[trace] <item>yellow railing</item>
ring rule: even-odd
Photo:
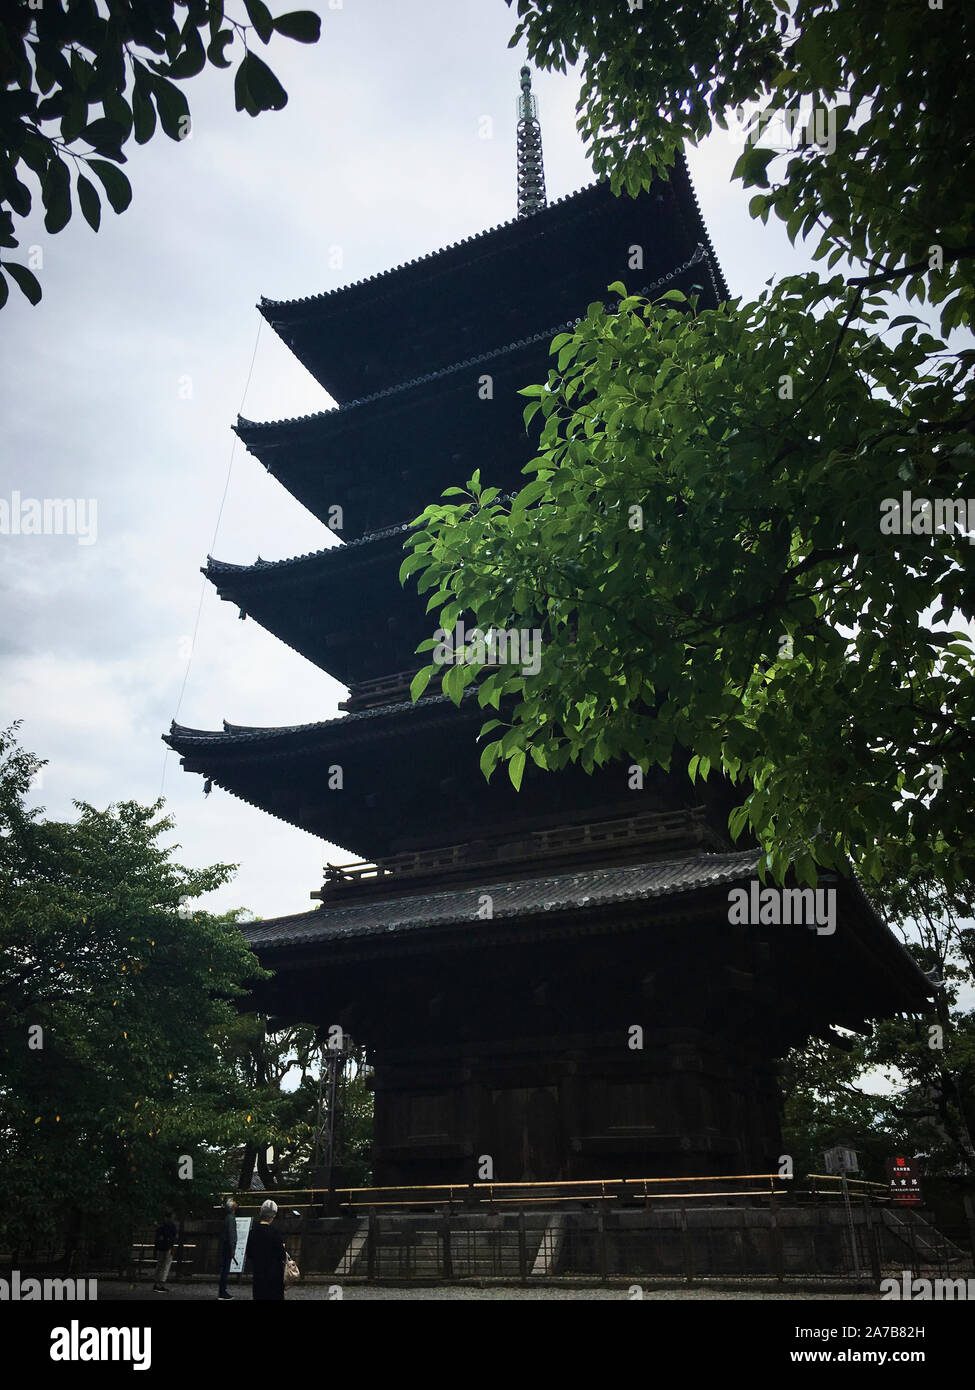
[[[400,1184],[377,1187],[341,1187],[333,1195],[344,1208],[373,1208],[393,1206],[452,1206],[458,1204],[525,1204],[596,1201],[605,1202],[642,1200],[646,1202],[725,1198],[740,1199],[789,1195],[793,1180],[778,1173],[754,1173],[746,1174],[542,1181],[484,1181],[461,1184]],[[329,1193],[322,1188],[300,1188],[234,1193],[239,1206],[251,1209],[270,1199],[294,1210],[303,1210],[322,1205]]]

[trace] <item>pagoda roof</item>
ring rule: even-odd
[[[637,899],[652,899],[752,878],[757,870],[755,850],[702,854],[662,862],[617,866],[491,884],[492,920],[569,910]],[[241,925],[242,934],[253,949],[263,951],[372,935],[385,936],[445,925],[468,924],[476,918],[481,885],[434,892],[393,895],[387,894],[361,902],[341,902],[302,913]]]
[[[600,297],[614,280],[634,283],[634,272],[628,268],[629,247],[638,243],[643,249],[642,279],[651,281],[682,261],[700,244],[708,251],[721,299],[728,296],[696,199],[684,159],[680,155],[667,180],[657,180],[649,193],[614,196],[607,181],[591,184],[526,217],[514,219],[392,269],[318,295],[286,301],[262,298],[259,311],[307,368],[338,402],[356,399],[415,376],[418,361],[428,373],[488,348],[537,332],[540,325],[580,314],[589,300]]]
[[[198,773],[248,803],[373,863],[419,848],[491,838],[499,825],[516,831],[530,819],[533,828],[593,822],[634,813],[634,802],[623,764],[613,764],[588,774],[575,764],[552,776],[528,764],[521,792],[516,792],[502,768],[486,783],[479,767],[479,730],[488,714],[468,689],[459,709],[443,693],[374,706],[313,724],[268,728],[228,724],[218,731],[194,729],[174,724],[163,740],[181,756],[185,771]],[[693,790],[687,778],[661,774],[660,789],[641,791],[643,810],[680,808]],[[329,789],[335,768],[342,768],[341,788]],[[725,825],[728,806],[716,813]]]
[[[434,625],[413,588],[403,589],[397,575],[403,556],[403,542],[411,527],[403,525],[302,556],[274,562],[259,559],[251,566],[232,564],[210,558],[202,572],[214,584],[221,599],[230,602],[283,642],[346,685],[377,679],[392,672],[418,668],[422,663],[415,650],[423,637],[432,635]]]
[[[470,357],[339,406],[305,416],[270,422],[254,422],[240,416],[234,429],[246,447],[292,495],[339,535],[352,538],[412,519],[446,487],[466,481],[479,468],[483,479],[509,489],[522,480],[521,469],[537,452],[523,421],[526,399],[518,394],[523,386],[546,381],[553,362],[549,345],[558,332],[572,330],[578,321],[578,315],[570,320],[551,321],[551,326],[476,357]],[[670,266],[664,278],[668,286],[689,288],[702,274],[699,261],[687,266]],[[484,375],[492,378],[492,397],[483,400],[478,391]],[[342,507],[341,525],[336,522],[333,507]],[[395,432],[395,454],[390,451],[390,433]]]
[[[512,483],[536,450],[523,422],[526,399],[516,393],[525,385],[546,380],[552,361],[548,348],[554,335],[573,324],[560,324],[527,338],[336,408],[283,421],[255,422],[239,417],[234,429],[245,446],[290,493],[324,523],[332,526],[334,505],[342,506],[342,525],[332,527],[337,535],[354,538],[411,520],[446,487],[466,481],[477,467],[497,482]],[[485,401],[478,396],[479,379],[487,373],[493,378],[493,398]],[[391,457],[390,432],[395,431],[395,452]]]
[[[365,901],[338,902],[310,911],[240,926],[248,945],[274,970],[291,965],[306,971],[318,963],[329,975],[345,961],[390,959],[402,954],[518,944],[555,935],[649,929],[678,910],[689,926],[696,914],[712,913],[723,889],[756,879],[759,855],[753,850],[687,854],[670,858],[490,882],[491,918],[479,916],[485,884],[466,884],[440,891],[385,893]],[[873,907],[855,877],[835,879],[839,911],[835,934],[823,938],[803,927],[728,927],[729,932],[747,931],[768,942],[780,996],[788,997],[799,976],[830,980],[827,1022],[855,1028],[865,1019],[923,1007],[933,991],[932,984]],[[798,997],[791,1007],[804,1012]]]

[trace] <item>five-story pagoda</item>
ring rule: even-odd
[[[777,1062],[791,1046],[924,1003],[928,984],[853,882],[834,882],[840,908],[836,932],[729,923],[729,890],[755,878],[755,850],[732,851],[726,837],[728,789],[694,790],[680,760],[633,791],[626,767],[543,773],[529,766],[520,793],[499,776],[486,784],[477,764],[481,709],[435,696],[409,700],[418,642],[432,635],[422,599],[397,581],[407,524],[447,487],[473,475],[513,491],[532,452],[518,388],[546,378],[551,338],[622,278],[637,293],[679,288],[711,308],[728,295],[682,159],[646,194],[615,197],[603,182],[547,205],[536,114],[525,68],[519,105],[518,218],[384,274],[306,300],[261,302],[261,313],[339,405],[315,416],[267,424],[238,420],[239,438],[293,496],[341,535],[344,544],[294,559],[243,566],[209,559],[205,572],[221,596],[349,688],[344,717],[310,725],[201,731],[174,725],[166,738],[187,768],[271,814],[343,847],[361,862],[328,869],[318,909],[245,927],[249,942],[273,975],[260,1000],[281,1019],[338,1025],[366,1044],[375,1070],[374,1183],[470,1182],[488,1169],[504,1181],[770,1171],[780,1151]]]

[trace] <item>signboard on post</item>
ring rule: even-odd
[[[859,1171],[858,1154],[854,1151],[844,1147],[835,1147],[824,1154],[827,1174],[838,1174],[855,1173]]]
[[[889,1184],[890,1197],[896,1205],[917,1205],[921,1203],[920,1168],[918,1161],[898,1156],[887,1160],[886,1167]]]
[[[231,1265],[231,1273],[242,1273],[244,1266],[247,1242],[252,1222],[252,1217],[235,1217],[236,1225],[237,1241]]]

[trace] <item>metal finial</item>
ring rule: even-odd
[[[520,78],[521,92],[518,99],[517,156],[518,217],[524,217],[540,210],[547,205],[542,154],[541,130],[538,120],[537,101],[531,91],[531,73],[528,65],[521,68]]]

